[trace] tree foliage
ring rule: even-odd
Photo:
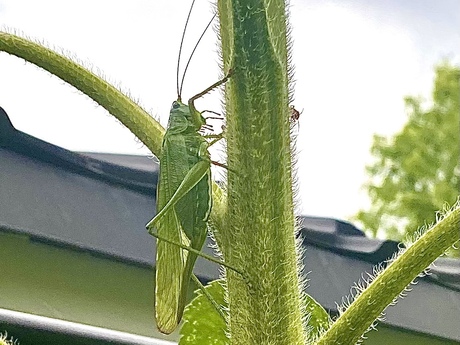
[[[412,235],[421,224],[434,222],[437,210],[442,209],[446,203],[452,205],[457,199],[460,189],[460,161],[459,157],[460,129],[459,115],[460,109],[460,68],[444,61],[436,69],[431,105],[427,109],[422,106],[422,99],[414,97],[406,97],[405,102],[408,115],[408,121],[400,132],[389,138],[378,135],[374,136],[371,152],[375,158],[374,163],[366,167],[369,179],[365,186],[370,197],[372,206],[369,210],[361,210],[355,217],[371,235],[376,236],[379,230],[383,230],[388,238],[399,240],[406,235]]]

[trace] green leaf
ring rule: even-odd
[[[303,302],[305,306],[306,317],[308,318],[308,338],[311,340],[317,339],[321,332],[328,329],[331,322],[329,315],[327,312],[316,300],[306,293],[303,293],[302,296]]]
[[[178,345],[206,345],[214,344],[218,345],[229,344],[229,340],[226,335],[227,330],[227,326],[225,321],[213,305],[201,290],[196,290],[197,296],[189,303],[185,309],[183,317],[184,321],[180,331],[181,338]],[[205,289],[218,305],[224,309],[228,308],[224,298],[225,292],[223,285],[223,280],[217,280],[208,284]]]

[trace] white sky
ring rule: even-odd
[[[294,41],[293,56],[296,72],[295,107],[303,111],[300,121],[298,140],[298,167],[300,207],[303,214],[345,219],[369,203],[361,186],[366,180],[364,166],[371,161],[369,151],[373,133],[390,134],[400,129],[406,120],[403,101],[405,95],[422,95],[429,98],[433,77],[433,66],[443,58],[460,63],[460,0],[381,1],[372,0],[291,0],[291,21]],[[176,97],[175,81],[177,50],[190,1],[104,0],[61,1],[55,0],[0,0],[0,26],[18,29],[28,36],[44,40],[50,45],[70,51],[89,66],[102,70],[106,77],[129,92],[154,116],[166,125],[171,103]],[[49,74],[12,56],[0,52],[0,106],[5,109],[17,129],[70,150],[140,154],[147,154],[147,150],[103,109],[76,90]],[[213,31],[209,31],[202,42],[187,74],[183,95],[185,100],[216,81],[218,77],[216,36]],[[209,0],[197,0],[188,32],[183,59],[187,60],[191,47],[212,15]],[[197,103],[199,108],[221,110],[216,92]]]

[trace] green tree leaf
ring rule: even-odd
[[[227,326],[225,321],[210,301],[201,290],[197,290],[197,295],[186,308],[183,316],[184,322],[180,331],[181,338],[178,345],[194,345],[229,344],[229,340],[226,335],[227,330]],[[225,309],[227,306],[225,302],[225,290],[223,286],[223,280],[217,280],[208,284],[205,288],[214,301]]]
[[[375,135],[371,151],[376,160],[367,169],[370,179],[366,185],[372,204],[370,210],[361,210],[355,217],[371,235],[376,236],[379,230],[383,230],[390,239],[400,240],[407,235],[411,236],[421,225],[434,222],[437,210],[443,209],[446,204],[454,204],[460,192],[460,161],[459,157],[460,127],[459,111],[460,107],[460,68],[444,62],[437,67],[432,96],[432,103],[429,108],[424,108],[421,99],[406,96],[405,101],[408,114],[408,121],[400,132],[389,138]]]

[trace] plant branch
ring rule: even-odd
[[[127,96],[103,79],[70,59],[48,48],[19,36],[0,31],[0,50],[23,59],[53,74],[78,89],[103,107],[131,131],[136,137],[140,139],[153,154],[159,156],[161,149],[162,138],[164,134],[164,128],[143,109]]]
[[[383,271],[370,284],[340,316],[315,345],[342,344],[355,344],[366,331],[382,313],[408,285],[438,257],[442,255],[447,249],[460,239],[460,200],[454,208],[432,227],[427,231],[398,257]]]

